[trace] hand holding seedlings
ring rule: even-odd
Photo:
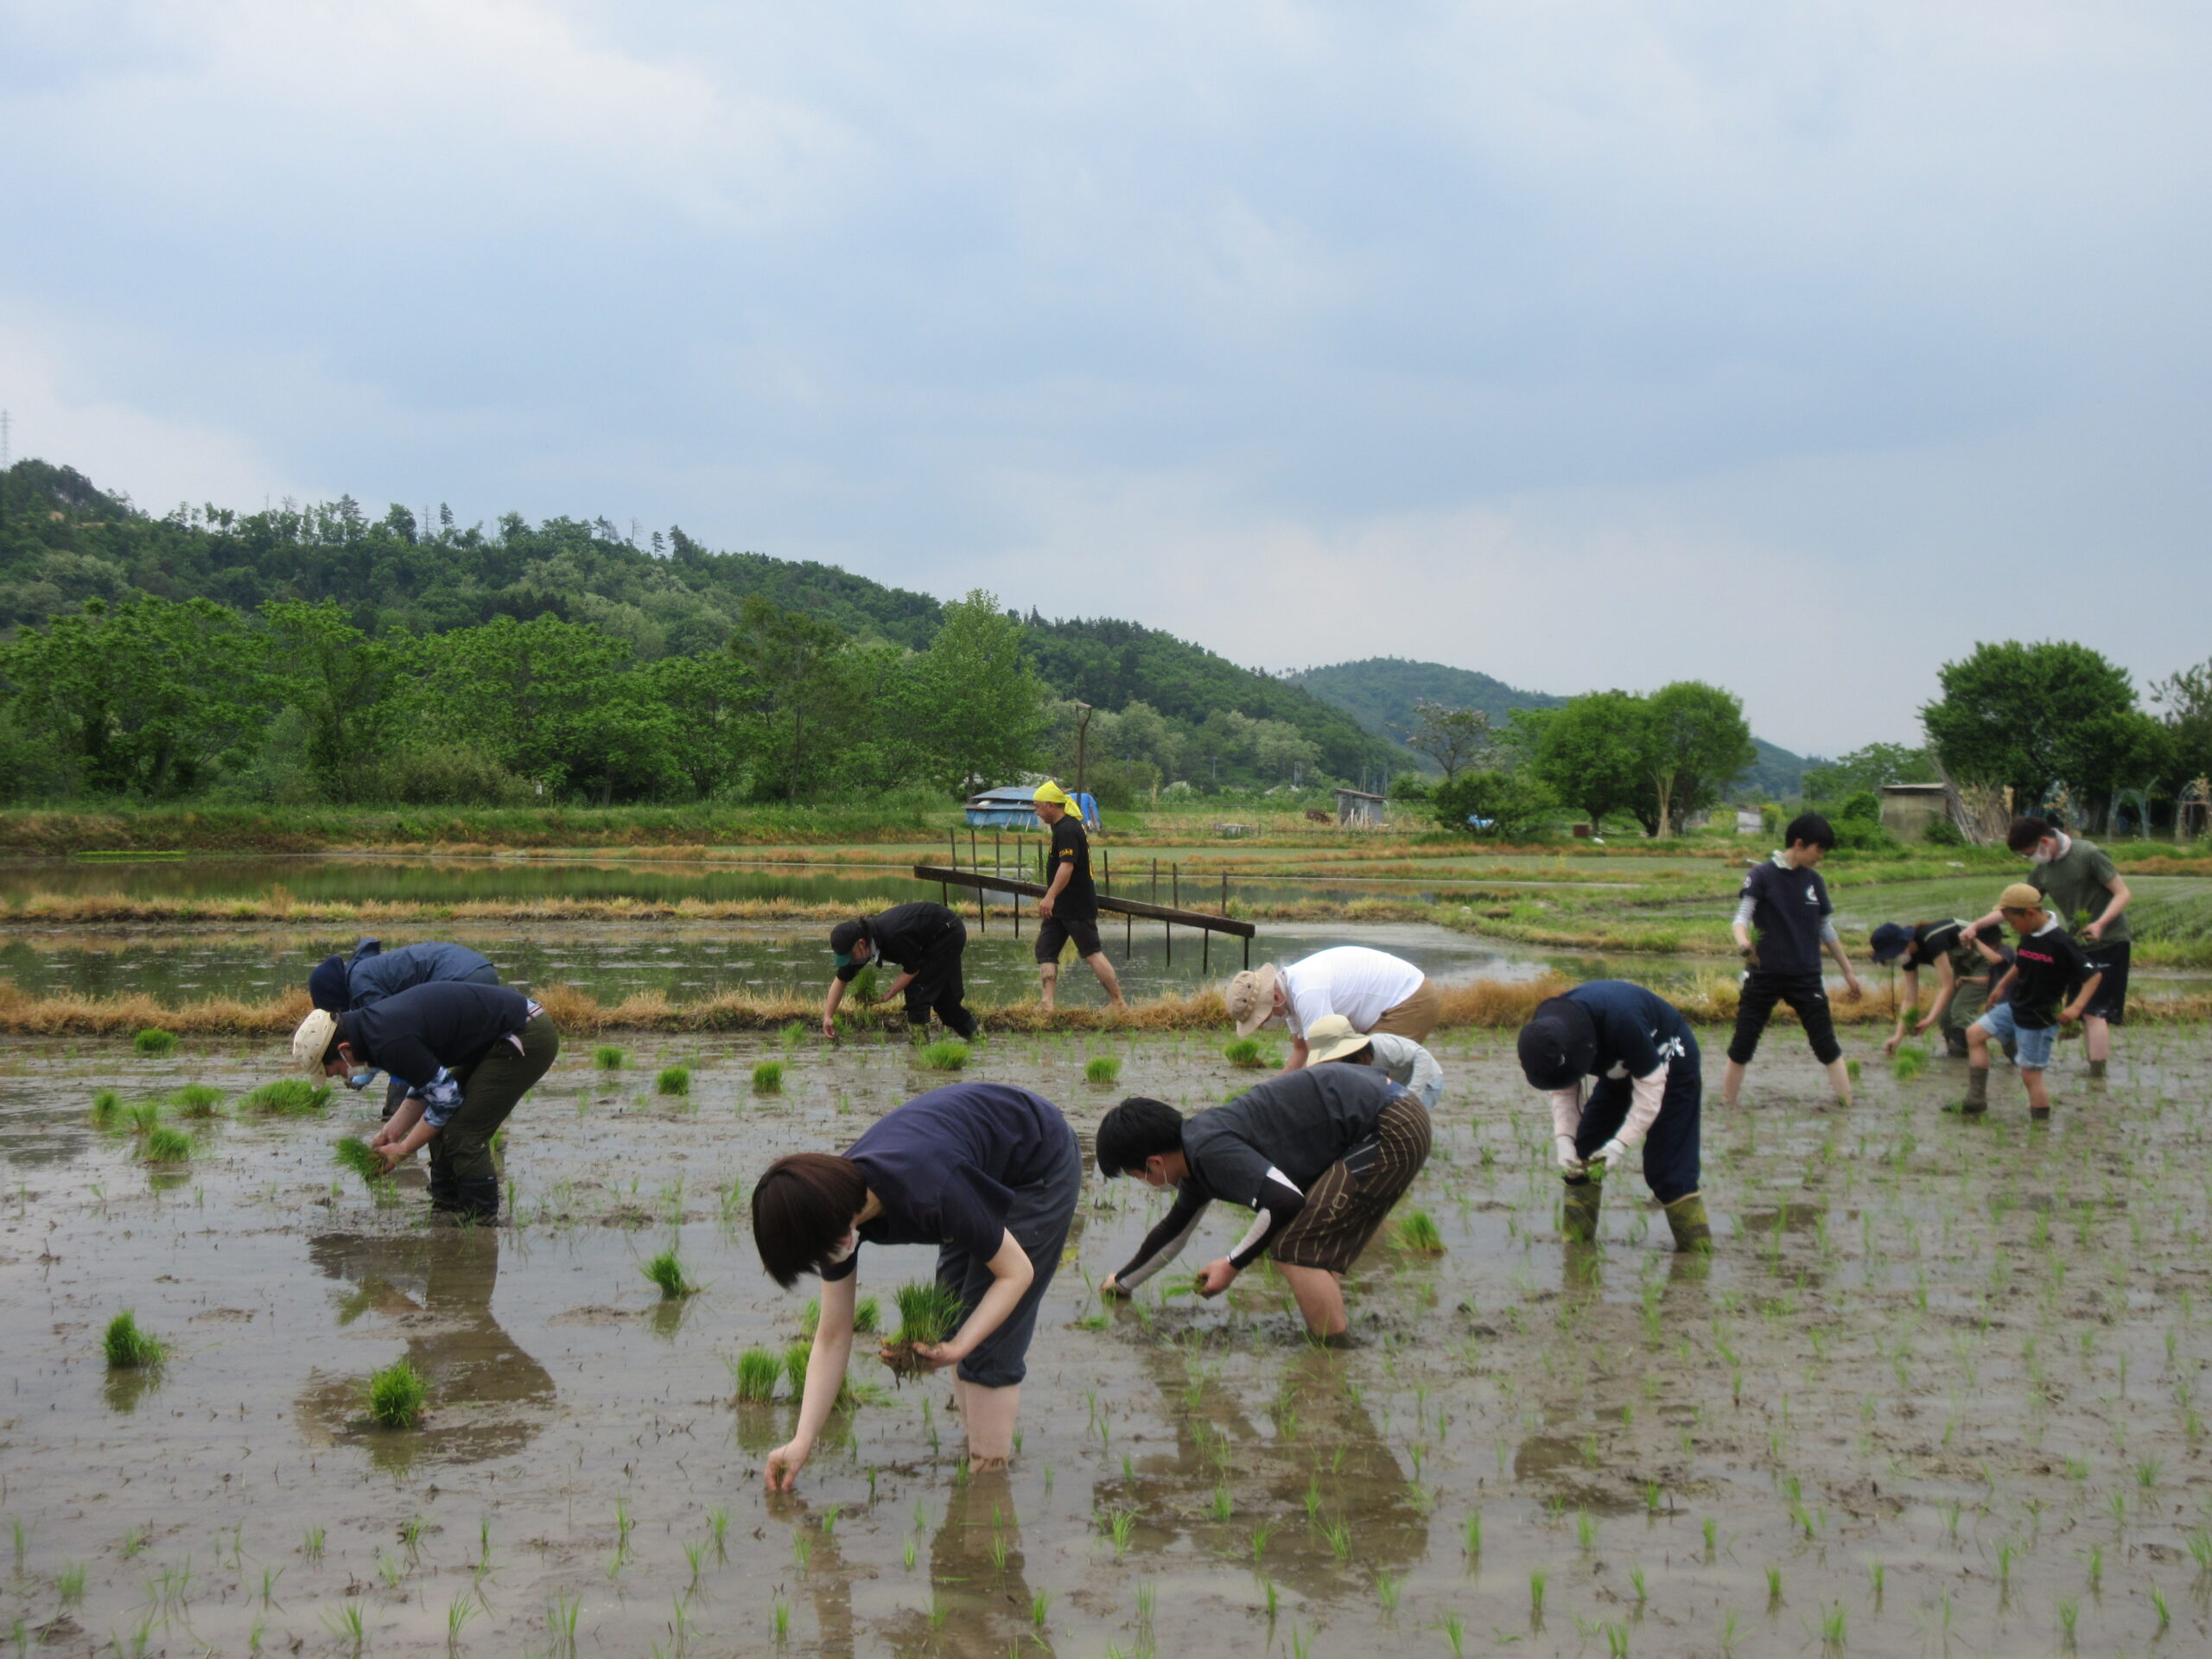
[[[1103,1299],[1126,1300],[1132,1294],[1119,1284],[1116,1275],[1109,1273],[1098,1285],[1098,1294]]]
[[[1198,1274],[1195,1287],[1201,1295],[1210,1299],[1218,1295],[1229,1288],[1237,1276],[1237,1269],[1225,1256],[1210,1263]]]

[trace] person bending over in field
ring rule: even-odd
[[[2006,840],[2011,850],[2031,861],[2029,883],[2039,891],[2044,904],[2071,933],[2101,982],[2096,995],[2087,1004],[2082,1018],[2089,1077],[2101,1080],[2106,1076],[2113,1026],[2124,1024],[2132,944],[2126,912],[2133,894],[2107,853],[2086,839],[2069,836],[2055,823],[2024,816],[2013,820]],[[1982,925],[1998,922],[2000,914],[1994,911],[1980,919]]]
[[[1870,938],[1870,958],[1878,964],[1896,964],[1905,982],[1892,1034],[1884,1046],[1885,1055],[1894,1055],[1907,1034],[1921,1035],[1940,1025],[1950,1055],[1964,1058],[1968,1052],[1967,1028],[1988,1004],[1989,996],[2012,959],[1995,924],[1979,928],[1965,921],[1954,919],[1908,925],[1889,922],[1876,927]],[[1919,970],[1933,963],[1938,984],[1934,1002],[1924,1017],[1918,1017]]]
[[[1128,1294],[1179,1255],[1210,1202],[1217,1198],[1255,1212],[1253,1225],[1230,1250],[1199,1272],[1197,1288],[1207,1298],[1219,1295],[1262,1255],[1270,1255],[1292,1290],[1310,1333],[1324,1338],[1343,1336],[1348,1327],[1340,1282],[1426,1162],[1431,1142],[1430,1116],[1417,1097],[1371,1067],[1326,1065],[1274,1077],[1227,1103],[1185,1117],[1166,1103],[1142,1096],[1126,1099],[1103,1119],[1096,1135],[1097,1165],[1103,1176],[1135,1174],[1151,1187],[1176,1186],[1176,1201],[1131,1261],[1101,1284],[1104,1295]]]
[[[1419,967],[1387,953],[1365,947],[1343,946],[1322,950],[1286,967],[1270,963],[1235,975],[1224,993],[1224,1004],[1240,1038],[1246,1038],[1280,1018],[1293,1038],[1286,1072],[1299,1071],[1307,1063],[1309,1027],[1332,1014],[1344,1016],[1356,1032],[1388,1033],[1424,1043],[1438,1025],[1441,1012],[1441,994]]]
[[[2018,1064],[2029,1099],[2031,1120],[2048,1120],[2050,1109],[2045,1076],[2059,1026],[2082,1019],[2087,1007],[2096,1005],[2101,978],[2083,950],[2041,902],[2043,893],[2028,883],[2014,883],[2000,894],[1999,912],[2018,934],[2012,964],[1993,993],[1989,1007],[1969,1029],[1968,1093],[1960,1109],[1966,1116],[1986,1112],[1991,1041],[2016,1041]],[[2077,986],[2072,1003],[2063,1006],[2069,988]]]
[[[1042,1299],[1058,1268],[1079,1197],[1084,1164],[1075,1135],[1058,1108],[1038,1095],[1010,1085],[967,1080],[925,1093],[887,1114],[840,1155],[807,1152],[777,1160],[758,1180],[752,1202],[755,1242],[764,1268],[785,1289],[809,1272],[823,1279],[821,1309],[793,1439],[769,1454],[765,1478],[769,1490],[791,1490],[839,1396],[854,1338],[858,1249],[862,1243],[938,1245],[937,1282],[957,1293],[965,1314],[950,1339],[914,1350],[925,1367],[956,1366],[954,1395],[965,1427],[971,1468],[1001,1468],[1010,1460],[1027,1356]]]
[[[310,1014],[293,1035],[292,1057],[311,1076],[350,1077],[366,1068],[385,1071],[406,1085],[402,1105],[368,1142],[390,1171],[428,1145],[431,1208],[439,1216],[485,1224],[496,1220],[499,1206],[499,1170],[492,1140],[525,1093],[545,1074],[559,1053],[559,1036],[552,1020],[538,1004],[510,988],[436,981],[399,992],[367,1007],[335,1015],[321,1008]]]
[[[1747,873],[1732,925],[1735,941],[1746,965],[1723,1081],[1722,1104],[1732,1109],[1766,1023],[1777,1002],[1787,1002],[1799,1017],[1816,1058],[1827,1071],[1836,1101],[1848,1106],[1852,1090],[1821,976],[1821,955],[1825,947],[1842,970],[1848,997],[1856,1001],[1862,991],[1831,920],[1832,906],[1817,867],[1836,840],[1833,827],[1819,814],[1805,813],[1793,820],[1785,831],[1786,847]]]
[[[878,998],[884,1005],[903,995],[910,1030],[925,1033],[932,1010],[953,1033],[966,1039],[977,1034],[977,1021],[964,1005],[963,960],[967,937],[963,921],[945,905],[931,901],[915,901],[893,906],[874,916],[839,922],[830,935],[836,968],[823,1009],[821,1028],[825,1039],[836,1039],[836,1015],[850,983],[870,961],[889,961],[902,969]]]
[[[1643,1178],[1667,1215],[1678,1251],[1709,1252],[1712,1235],[1700,1187],[1701,1071],[1699,1046],[1687,1020],[1673,1006],[1643,987],[1622,981],[1593,981],[1541,1003],[1519,1035],[1518,1052],[1526,1080],[1550,1096],[1557,1163],[1565,1183],[1565,1234],[1571,1242],[1589,1243],[1597,1236],[1602,1177],[1624,1168],[1642,1145]],[[1582,1090],[1586,1078],[1597,1079],[1586,1101]]]
[[[502,982],[491,960],[468,947],[445,942],[420,942],[386,951],[378,938],[359,939],[350,958],[327,957],[311,971],[307,986],[313,1007],[337,1014],[372,1007],[392,995],[428,982],[462,982],[496,986]],[[406,1084],[396,1076],[390,1078],[382,1116],[389,1122],[406,1096]],[[374,1080],[374,1068],[349,1075],[344,1079],[350,1089],[363,1089]]]
[[[1358,1033],[1344,1015],[1332,1014],[1313,1022],[1305,1033],[1308,1045],[1307,1066],[1332,1063],[1371,1065],[1391,1081],[1408,1089],[1433,1114],[1444,1086],[1445,1074],[1439,1060],[1426,1046],[1410,1039],[1381,1032]]]

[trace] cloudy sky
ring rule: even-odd
[[[944,595],[981,585],[1044,613],[1129,615],[1268,669],[1382,654],[1437,659],[1556,692],[1700,676],[1739,690],[1761,734],[1803,750],[1910,737],[1938,666],[1986,637],[2083,639],[2149,679],[2212,654],[2207,320],[2212,303],[2212,16],[2188,3],[1728,3],[917,5],[257,0],[0,2],[0,111],[10,166],[0,234],[0,393],[23,452],[68,461],[148,506],[328,495],[680,525],[710,545],[820,559]]]

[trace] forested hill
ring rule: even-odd
[[[1367,732],[1398,746],[1414,726],[1416,704],[1423,700],[1450,707],[1483,709],[1500,726],[1513,709],[1557,708],[1567,702],[1565,696],[1518,690],[1487,674],[1433,663],[1380,658],[1305,670],[1287,680],[1351,715]],[[1807,761],[1802,757],[1754,736],[1759,759],[1743,780],[1750,789],[1776,799],[1787,799],[1799,793]],[[1400,749],[1407,763],[1433,769],[1433,763]]]
[[[524,621],[543,614],[594,626],[626,641],[645,663],[716,650],[730,635],[750,594],[830,620],[856,639],[923,650],[938,632],[940,601],[819,563],[707,550],[677,527],[634,539],[607,520],[502,518],[493,529],[459,526],[443,507],[418,513],[398,505],[373,518],[352,499],[243,513],[210,505],[152,517],[70,468],[26,459],[0,475],[0,632],[77,611],[87,599],[207,598],[249,614],[270,600],[336,601],[367,633],[441,633],[508,615]],[[1118,711],[1135,700],[1192,729],[1229,712],[1295,727],[1328,774],[1354,779],[1386,752],[1339,709],[1275,677],[1245,669],[1166,632],[1109,620],[1051,621],[1029,617],[1026,640],[1040,677],[1054,694]]]

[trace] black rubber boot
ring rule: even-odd
[[[491,1225],[497,1221],[500,1205],[499,1181],[497,1176],[461,1179],[457,1182],[459,1202],[456,1219],[464,1224]]]
[[[1570,1179],[1565,1182],[1562,1232],[1566,1240],[1586,1244],[1595,1241],[1603,1187],[1599,1181],[1586,1178],[1580,1180]]]
[[[1987,1108],[1987,1096],[1990,1071],[1986,1067],[1969,1070],[1967,1076],[1967,1092],[1959,1109],[1961,1115],[1974,1116],[1986,1114]]]
[[[455,1214],[461,1207],[460,1184],[449,1170],[434,1164],[429,1170],[429,1188],[431,1211],[435,1214]]]
[[[2107,1077],[2107,1062],[2102,1059],[2093,1059],[2088,1062],[2088,1077],[2094,1081],[2104,1081]]]

